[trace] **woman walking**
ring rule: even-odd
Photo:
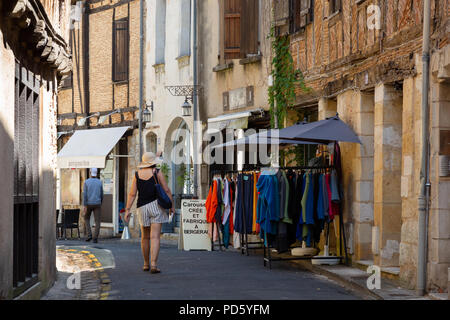
[[[160,240],[162,224],[169,222],[169,217],[166,211],[159,206],[157,199],[157,193],[156,184],[160,184],[172,202],[172,207],[169,214],[175,213],[174,209],[172,195],[164,176],[161,171],[156,169],[156,165],[160,162],[153,153],[147,152],[142,157],[142,161],[137,167],[138,169],[135,174],[127,201],[125,219],[128,223],[131,214],[130,210],[137,195],[138,198],[137,203],[137,213],[141,229],[141,247],[144,260],[143,271],[149,271],[154,274],[162,272],[157,266],[160,247]],[[150,247],[150,239],[151,241],[151,250]]]

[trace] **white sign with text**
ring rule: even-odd
[[[205,206],[206,200],[182,200],[181,206],[182,222],[183,244],[184,251],[197,250],[204,250],[211,251],[211,241],[208,235],[208,226],[206,218],[206,208]]]

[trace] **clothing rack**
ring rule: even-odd
[[[270,270],[272,261],[282,261],[305,260],[317,259],[320,260],[322,259],[337,258],[342,261],[345,257],[345,263],[348,264],[348,256],[344,225],[342,217],[342,205],[339,205],[339,240],[340,252],[342,255],[342,245],[344,248],[345,256],[308,256],[286,257],[272,257],[271,250],[274,248],[270,246],[267,240],[267,231],[264,232],[264,240],[262,241],[263,247],[261,248],[249,248],[248,244],[261,244],[261,242],[248,242],[248,234],[241,234],[241,254],[245,254],[249,257],[249,249],[264,249],[264,266],[269,265]],[[290,170],[323,170],[332,169],[335,167],[331,165],[329,166],[324,165],[320,166],[306,166],[284,167],[255,167],[250,169],[236,170],[217,170],[211,171],[212,178],[219,173],[222,176],[229,174],[243,174],[257,171],[261,171],[261,169]],[[243,212],[243,220],[244,230],[246,230],[246,222],[245,215],[246,217],[245,207],[243,204],[244,197],[241,197]],[[328,247],[329,241],[329,227],[330,223],[326,222],[327,225],[326,230],[326,244]],[[219,242],[220,250],[222,250],[220,239],[220,231],[217,221],[216,226],[218,229]],[[214,242],[213,247],[214,249]]]
[[[264,232],[264,266],[269,265],[269,269],[271,269],[271,261],[282,261],[305,260],[310,260],[312,259],[323,260],[331,258],[336,258],[342,261],[345,257],[345,263],[348,264],[348,255],[346,243],[344,226],[342,218],[342,205],[339,205],[339,215],[340,219],[339,224],[339,239],[340,253],[342,253],[342,243],[344,246],[345,256],[308,256],[286,257],[272,257],[271,253],[271,249],[274,249],[269,244],[267,240],[267,231]],[[334,169],[334,166],[330,165],[331,166],[307,166],[287,167],[283,167],[275,168],[273,169],[288,170],[321,170]],[[328,247],[329,241],[329,228],[330,222],[326,222],[327,226],[326,237],[326,244]]]

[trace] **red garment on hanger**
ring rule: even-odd
[[[214,218],[217,208],[218,204],[217,193],[217,181],[213,181],[213,185],[210,188],[205,205],[207,213],[206,219],[207,218],[207,223],[214,223],[216,222],[215,217]]]

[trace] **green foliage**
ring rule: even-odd
[[[169,171],[170,173],[170,168],[168,164],[164,163],[162,163],[160,167],[160,169],[164,176],[166,180],[167,181],[168,181]]]
[[[308,155],[314,157],[315,153],[316,153],[317,145],[293,145],[289,149],[283,150],[283,154],[280,153],[286,163],[285,162],[284,166],[304,166],[308,165]],[[311,110],[305,109],[297,109],[296,111],[297,123],[306,119],[309,122],[317,121],[317,113]]]
[[[302,73],[299,69],[295,70],[292,56],[290,50],[290,39],[288,35],[280,36],[275,36],[275,26],[272,25],[269,37],[272,39],[272,46],[273,54],[271,74],[273,78],[273,86],[269,87],[268,93],[271,118],[271,127],[275,128],[275,115],[277,115],[278,123],[278,128],[283,128],[288,109],[294,105],[296,98],[295,89],[297,85],[305,91],[309,91],[310,89],[306,87]]]
[[[181,174],[176,177],[178,186],[183,187],[184,187],[185,183],[190,181],[190,176],[185,164],[183,163],[181,163],[179,169],[180,173]]]

